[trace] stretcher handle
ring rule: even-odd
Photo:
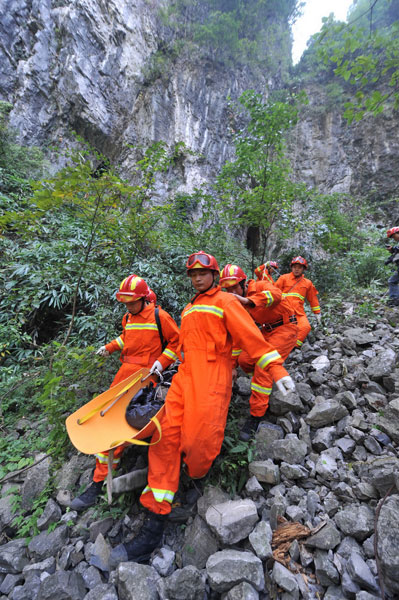
[[[158,419],[154,415],[154,417],[150,419],[155,425],[158,432],[159,436],[158,440],[154,442],[147,442],[143,440],[139,440],[135,438],[120,440],[111,443],[109,447],[114,448],[117,446],[124,444],[128,444],[148,446],[158,444],[162,437],[162,431],[161,426]]]
[[[100,411],[104,413],[100,416],[104,415],[106,411],[101,411],[109,402],[113,400],[113,396],[112,398],[107,399],[104,403],[94,409],[84,416],[76,420],[79,426],[86,422],[96,414]],[[141,373],[124,387],[122,391],[107,410],[109,410],[115,403],[118,400],[135,384],[139,381],[141,377]]]
[[[164,379],[161,372],[157,369],[156,369],[152,372],[150,371],[146,376],[141,379],[141,382],[143,382],[147,380],[150,376],[157,375],[159,379],[159,383],[162,384],[164,381]]]

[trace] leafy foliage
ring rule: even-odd
[[[6,221],[5,213],[9,210],[14,201],[19,201],[19,210],[23,209],[23,200],[30,190],[29,178],[41,176],[43,166],[43,154],[40,149],[34,147],[28,148],[20,146],[16,141],[16,134],[8,126],[8,115],[12,108],[11,104],[0,100],[0,220]]]
[[[320,33],[315,36],[300,68],[307,70],[311,73],[323,74],[324,80],[339,77],[345,91],[351,95],[345,103],[344,116],[349,123],[360,120],[367,114],[378,115],[389,107],[396,110],[399,106],[399,14],[395,3],[375,2],[371,5],[364,0],[355,4],[349,15],[349,24],[335,22],[332,18],[326,19]]]
[[[285,133],[296,124],[298,111],[297,103],[306,99],[302,97],[264,98],[250,89],[240,97],[240,104],[246,109],[249,119],[237,132],[234,137],[236,156],[235,160],[225,164],[218,179],[218,191],[223,201],[219,210],[231,229],[248,228],[256,233],[255,242],[249,242],[249,247],[252,251],[252,269],[255,255],[262,262],[270,248],[270,235],[278,227],[281,238],[289,232],[293,202],[302,192],[302,187],[291,180],[289,163],[285,155]]]
[[[178,148],[168,153],[163,144],[158,143],[146,150],[137,165],[137,185],[129,185],[120,178],[102,156],[86,146],[70,155],[70,163],[51,178],[35,183],[33,197],[24,201],[28,208],[21,215],[19,210],[7,214],[5,233],[12,227],[13,234],[6,236],[5,243],[8,248],[7,262],[0,274],[3,286],[7,293],[0,301],[1,310],[0,324],[7,332],[2,351],[3,357],[21,358],[19,351],[15,354],[19,344],[24,350],[24,356],[37,353],[39,345],[64,332],[66,339],[76,334],[88,344],[97,339],[102,328],[101,319],[110,322],[107,332],[115,326],[116,307],[112,297],[123,277],[135,268],[131,255],[140,256],[159,245],[156,228],[169,207],[153,205],[149,202],[157,174],[166,170],[174,159]]]
[[[163,22],[170,30],[174,43],[172,53],[179,47],[181,52],[185,47],[188,54],[193,55],[193,50],[221,62],[228,66],[237,65],[258,65],[267,66],[274,73],[279,68],[286,72],[288,68],[288,61],[284,66],[284,56],[288,57],[291,44],[286,25],[297,17],[299,2],[295,0],[282,0],[278,2],[271,0],[209,0],[205,2],[197,0],[172,0],[162,11]],[[286,52],[280,50],[286,48]]]
[[[42,515],[48,500],[52,493],[53,489],[49,486],[44,490],[42,491],[38,497],[33,500],[31,509],[28,511],[28,514],[20,513],[13,519],[12,525],[18,529],[18,537],[26,538],[29,543],[31,538],[39,534],[40,532],[37,525],[38,518]],[[57,525],[56,523],[49,525],[48,532],[54,530]],[[14,510],[18,510],[19,506],[18,500],[15,504]]]

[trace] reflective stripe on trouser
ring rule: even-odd
[[[149,448],[148,485],[140,499],[143,506],[158,514],[170,513],[173,496],[178,488],[182,456],[187,467],[188,475],[193,478],[200,478],[205,476],[220,451],[224,436],[224,432],[231,395],[231,357],[217,356],[215,360],[208,361],[204,351],[197,350],[193,352],[185,352],[184,362],[174,377],[165,402],[166,410],[161,422],[162,437],[159,443]]]
[[[241,368],[248,373],[254,373],[251,383],[250,412],[252,416],[263,416],[268,408],[269,398],[273,383],[273,378],[271,374],[268,370],[265,371],[257,367],[247,353],[243,351],[240,356],[238,362]],[[281,356],[281,360],[273,361],[273,371],[274,377],[278,376],[282,377],[288,374],[283,366],[283,363],[295,345],[297,338],[297,328],[296,324],[287,323],[269,332],[262,330],[262,334],[266,341],[274,347]]]
[[[107,477],[108,471],[108,457],[109,451],[105,451],[96,455],[96,465],[93,476],[93,481],[97,482],[102,481]],[[122,445],[115,448],[112,466],[112,470],[116,469],[119,463],[125,447]]]
[[[296,342],[297,347],[300,347],[304,341],[311,330],[311,326],[308,319],[306,315],[300,316],[297,315],[297,319],[298,323],[297,324],[298,328],[297,343]]]

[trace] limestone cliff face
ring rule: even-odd
[[[3,16],[0,27],[0,99],[13,103],[10,121],[23,143],[45,145],[54,142],[63,146],[72,129],[82,135],[97,148],[122,165],[127,176],[135,154],[127,145],[146,146],[152,142],[162,140],[170,146],[182,141],[194,154],[189,154],[184,161],[180,188],[190,191],[213,175],[232,152],[231,135],[228,118],[227,97],[237,98],[244,90],[255,85],[249,73],[225,69],[220,63],[182,60],[168,63],[170,71],[150,82],[145,79],[145,66],[162,41],[162,31],[156,19],[161,0],[3,0]]]
[[[116,149],[125,130],[142,85],[141,70],[148,57],[157,48],[156,29],[153,16],[157,3],[143,0],[129,0],[122,2],[115,0],[74,0],[70,2],[49,0],[5,0],[1,28],[2,98],[12,103],[11,124],[16,127],[23,142],[31,144],[44,144],[66,134],[69,128],[88,136],[91,141],[105,148],[109,144]]]
[[[290,153],[295,176],[298,180],[303,181],[310,187],[315,187],[324,193],[345,193],[378,201],[397,194],[399,183],[397,177],[399,170],[399,133],[397,115],[387,114],[366,118],[349,126],[343,118],[340,111],[325,107],[328,101],[322,88],[313,85],[307,90],[310,101],[309,106],[303,112],[297,126],[290,139]]]
[[[273,86],[273,73],[252,74],[250,70],[225,68],[221,62],[197,59],[168,61],[160,76],[148,78],[148,66],[151,57],[163,43],[164,32],[157,19],[158,9],[165,0],[2,0],[0,26],[0,98],[13,104],[10,121],[17,131],[22,142],[31,145],[68,144],[71,129],[82,135],[99,150],[121,165],[128,177],[135,158],[130,146],[146,145],[163,139],[169,146],[181,141],[194,153],[184,157],[179,181],[166,183],[175,189],[189,191],[213,177],[225,160],[233,155],[233,150],[227,97],[236,98],[246,89],[264,90],[266,82]],[[296,178],[325,192],[349,192],[357,195],[382,197],[394,193],[399,163],[399,131],[393,118],[382,117],[348,127],[334,108],[323,109],[323,91],[314,87],[309,89],[310,107],[304,113],[291,139],[291,154]]]

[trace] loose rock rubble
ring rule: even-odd
[[[29,540],[19,539],[13,525],[12,498],[17,492],[8,493],[15,481],[5,483],[1,489],[0,508],[1,543],[0,550],[0,600],[243,600],[270,599],[283,600],[344,599],[367,600],[399,598],[399,369],[397,364],[399,345],[399,310],[381,310],[374,320],[351,317],[350,322],[313,333],[309,342],[289,357],[286,366],[296,382],[296,392],[283,398],[274,390],[268,411],[256,434],[253,460],[248,466],[248,479],[241,495],[232,499],[218,487],[206,486],[185,526],[168,523],[162,548],[155,552],[147,565],[124,563],[109,571],[109,556],[112,546],[135,535],[144,517],[136,502],[124,519],[98,518],[95,507],[79,515],[66,509],[76,490],[90,481],[92,458],[74,454],[57,476],[57,495],[49,501],[38,522],[39,534]],[[50,460],[45,458],[17,483],[25,507],[30,504],[50,478]],[[140,487],[145,479],[145,454],[140,453],[133,474],[114,481],[117,492]],[[233,402],[241,406],[243,421],[248,411],[249,381],[243,375],[236,383]]]

